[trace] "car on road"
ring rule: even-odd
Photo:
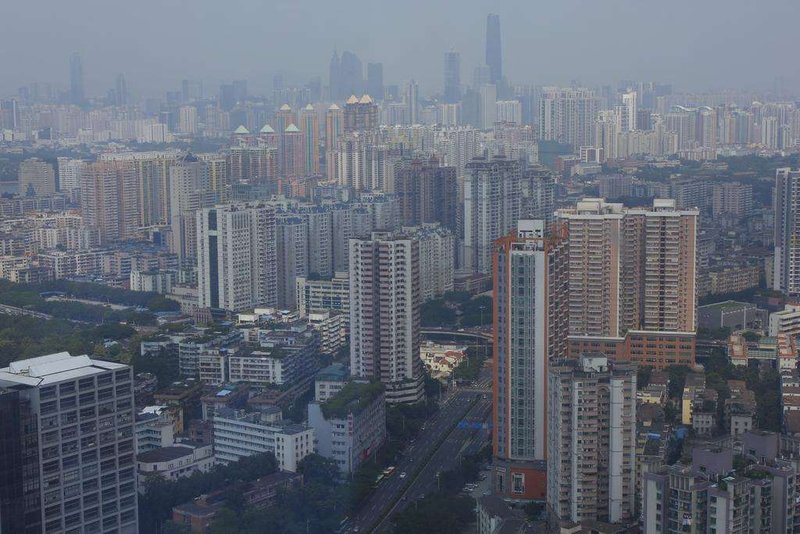
[[[406,478],[407,474],[406,472],[401,472],[399,476],[402,479]]]

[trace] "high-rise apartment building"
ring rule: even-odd
[[[419,356],[420,338],[419,243],[413,239],[396,237],[384,232],[373,232],[370,239],[350,239],[350,338],[351,370],[352,376],[378,380],[385,386],[387,403],[418,402],[424,396],[422,364]]]
[[[399,203],[401,223],[405,226],[415,226],[425,223],[437,222],[454,232],[457,232],[458,187],[455,167],[440,167],[436,158],[431,160],[413,159],[400,160],[396,165],[394,176],[394,191]]]
[[[460,102],[461,98],[461,80],[460,73],[461,61],[459,52],[451,50],[445,53],[444,60],[444,88],[443,90],[445,103],[452,104]]]
[[[81,176],[86,165],[85,160],[66,158],[68,157],[57,157],[58,166],[57,164],[59,190],[63,192],[71,192],[80,189],[81,180]]]
[[[325,151],[327,159],[328,152],[339,148],[339,142],[344,133],[344,112],[338,105],[332,104],[327,110],[325,120]]]
[[[540,220],[520,220],[516,231],[498,240],[494,253],[494,318],[493,427],[493,493],[512,499],[544,499],[546,486],[547,428],[547,371],[551,358],[564,358],[567,354],[567,300],[568,278],[565,228],[546,238],[544,222]]]
[[[36,158],[32,158],[24,160],[20,163],[18,173],[18,193],[22,196],[41,196],[52,195],[56,190],[56,185],[55,170],[51,164]]]
[[[800,295],[800,170],[794,170],[790,168],[781,168],[776,170],[776,183],[774,191],[775,214],[774,219],[774,289],[792,296]]]
[[[205,208],[197,212],[198,291],[200,308],[219,308],[234,311],[246,310],[258,306],[277,306],[276,226],[274,208],[261,203],[218,205],[212,208]]]
[[[629,363],[611,362],[601,353],[584,353],[579,358],[552,362],[548,372],[547,487],[547,506],[555,521],[566,521],[578,523],[585,521],[597,521],[626,524],[635,522],[636,446],[636,366]]]
[[[93,532],[134,534],[138,532],[132,369],[126,365],[91,359],[87,356],[74,356],[64,352],[14,362],[0,370],[0,426],[2,430],[0,461],[3,475],[0,479],[0,530],[11,533],[40,533]]]
[[[570,336],[576,341],[573,352],[589,351],[592,342],[602,339],[618,345],[616,349],[604,348],[604,352],[656,367],[679,363],[693,364],[694,360],[694,334],[696,330],[696,239],[698,210],[677,210],[674,200],[656,199],[651,209],[626,209],[620,204],[607,203],[602,199],[587,199],[578,202],[576,208],[558,210],[556,218],[567,223],[569,230],[569,277]],[[648,338],[661,347],[643,349],[642,340],[633,343],[631,336]]]
[[[571,145],[576,153],[583,146],[592,146],[594,139],[595,122],[599,108],[599,100],[592,90],[580,88],[565,88],[547,87],[542,90],[539,112],[539,138],[543,140],[554,141]]]
[[[294,123],[288,125],[284,131],[282,138],[282,147],[279,153],[279,171],[280,179],[303,177],[307,173],[305,168],[307,155],[306,150],[304,134]]]
[[[489,67],[490,79],[490,83],[495,84],[500,82],[503,78],[502,65],[502,51],[500,25],[499,15],[490,13],[487,17],[486,34],[485,64]]]
[[[81,176],[81,209],[85,224],[97,228],[99,232],[101,243],[105,244],[116,241],[135,238],[140,225],[139,194],[139,185],[134,163],[126,161],[99,161],[86,166]]]
[[[296,304],[296,283],[297,277],[308,277],[308,249],[309,241],[315,238],[308,233],[308,226],[302,217],[292,214],[279,214],[276,219],[277,241],[276,253],[277,253],[278,306],[284,309],[292,309]]]
[[[320,138],[319,117],[313,106],[310,104],[300,111],[298,119],[299,121],[299,128],[302,132],[303,140],[302,145],[304,149],[303,160],[304,171],[306,175],[317,175],[320,171],[320,165],[319,142]]]
[[[209,166],[192,155],[188,155],[169,167],[169,188],[171,243],[171,251],[177,255],[180,262],[187,265],[194,265],[197,257],[197,225],[196,212],[201,208],[213,205],[216,199],[210,185]]]
[[[522,166],[519,161],[506,159],[500,155],[488,159],[481,157],[475,158],[467,165],[464,189],[464,240],[463,245],[464,267],[478,273],[490,273],[492,268],[491,250],[493,242],[515,228],[521,212],[521,196]]]
[[[379,123],[379,115],[377,106],[369,95],[364,94],[360,99],[353,94],[346,100],[343,114],[344,122],[344,134],[360,131],[372,131],[377,130]]]

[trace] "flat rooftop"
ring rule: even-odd
[[[5,387],[22,386],[36,387],[96,375],[107,371],[127,368],[127,365],[105,361],[92,359],[85,355],[73,356],[66,352],[53,354],[11,362],[8,367],[0,369],[0,385]]]

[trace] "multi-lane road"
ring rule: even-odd
[[[488,441],[488,430],[480,427],[490,419],[491,404],[489,391],[473,387],[466,391],[456,390],[445,397],[438,412],[428,421],[417,439],[406,447],[393,475],[379,485],[357,514],[348,522],[347,533],[386,532],[390,529],[392,517],[418,498],[435,490],[437,485],[437,474],[455,468],[464,455],[477,453]],[[485,377],[476,386],[486,384]]]

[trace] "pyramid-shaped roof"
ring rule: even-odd
[[[364,104],[369,104],[373,103],[373,101],[371,97],[369,95],[365,94],[364,94],[359,101],[359,103]]]
[[[280,107],[280,111],[291,111],[291,107],[287,104],[285,104]]]
[[[248,134],[250,133],[248,129],[243,125],[240,125],[234,132],[234,134]]]
[[[359,100],[355,95],[352,95],[347,99],[346,104],[357,104]]]
[[[295,133],[300,131],[293,123],[288,125],[285,131],[288,133]]]
[[[334,103],[327,109],[332,110],[339,110],[341,109],[338,105]]]
[[[263,134],[270,133],[275,133],[274,129],[268,124],[266,124],[261,128],[260,133],[265,133]]]

